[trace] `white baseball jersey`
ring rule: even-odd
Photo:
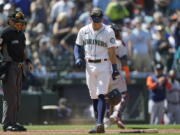
[[[101,28],[99,30],[95,31],[92,26],[92,24],[89,24],[80,29],[76,40],[76,44],[83,46],[84,46],[86,63],[86,82],[89,89],[90,95],[92,99],[97,99],[99,94],[107,94],[110,80],[111,76],[111,63],[109,59],[108,50],[108,48],[115,47],[117,46],[115,37],[114,33],[112,29],[106,25],[103,24]],[[94,63],[96,62],[91,62],[88,60],[100,60],[100,62]]]
[[[115,36],[113,30],[109,27],[103,24],[102,28],[99,29],[101,30],[95,31],[93,30],[92,25],[93,24],[89,24],[80,29],[76,40],[76,44],[80,45],[84,45],[85,51],[85,58],[94,59],[100,59],[109,58],[108,53],[108,49],[106,48],[110,48],[118,45],[115,42]]]

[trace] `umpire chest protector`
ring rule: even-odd
[[[14,27],[10,26],[9,26],[5,28],[1,35],[2,42],[1,45],[3,48],[2,53],[3,57],[5,57],[9,55],[11,57],[12,61],[19,62],[23,62],[24,58],[25,41],[25,36],[23,32],[21,31],[17,31]],[[7,53],[9,54],[6,54]]]

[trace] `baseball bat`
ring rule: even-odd
[[[123,131],[119,133],[158,133],[158,130],[156,129],[145,129],[143,130],[137,130],[127,131]]]

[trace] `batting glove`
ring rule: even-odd
[[[112,75],[112,79],[114,80],[117,79],[117,78],[120,74],[117,68],[117,65],[116,64],[112,64],[113,71]]]
[[[83,69],[85,67],[85,63],[83,59],[79,58],[75,61],[75,64],[78,68]]]

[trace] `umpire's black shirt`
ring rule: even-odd
[[[8,54],[11,58],[13,61],[18,62],[22,62],[24,61],[24,57],[25,43],[25,36],[23,32],[22,31],[18,31],[12,26],[8,26],[5,28],[4,29],[0,35],[0,46],[4,47],[5,45],[7,46],[7,50]],[[4,53],[3,56],[5,56]]]

